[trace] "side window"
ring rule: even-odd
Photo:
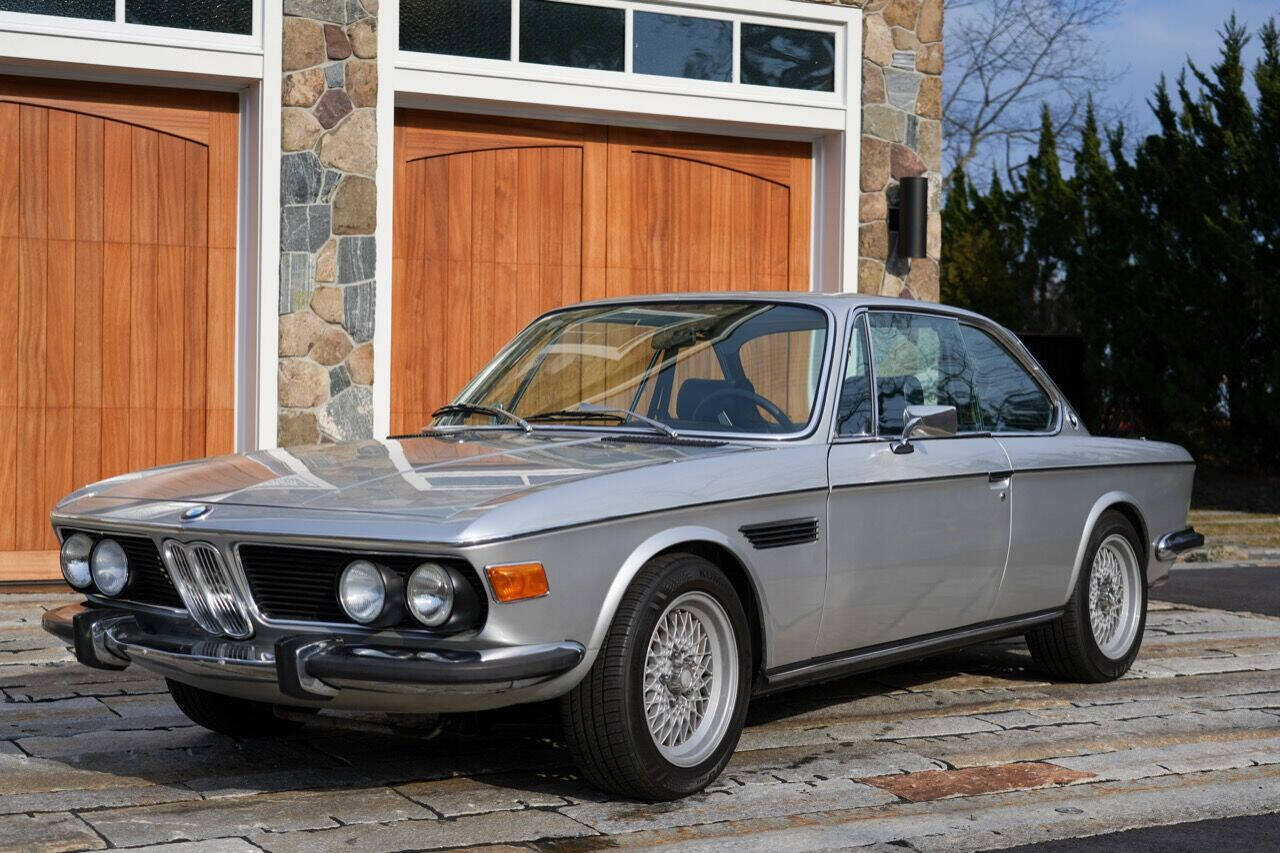
[[[958,323],[950,318],[910,313],[873,312],[869,316],[871,348],[875,369],[879,407],[879,432],[884,435],[898,435],[903,428],[905,409],[911,405],[947,405],[956,407],[959,433],[984,432],[978,415],[973,383],[973,370],[966,356],[966,351]]]
[[[864,325],[859,321],[853,332],[841,388],[837,420],[837,435],[845,437],[873,434],[869,357],[866,344]]]
[[[1001,343],[984,331],[970,326],[961,326],[961,332],[975,370],[976,393],[983,430],[993,432],[1043,432],[1052,427],[1055,412],[1052,402],[1039,385]]]

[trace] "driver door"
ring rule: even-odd
[[[980,431],[972,385],[973,375],[955,319],[908,312],[868,312],[856,321],[848,353],[835,438],[828,455],[828,589],[816,655],[833,654],[972,625],[988,619],[998,593],[1009,550],[1011,511],[1008,456],[994,439]],[[911,405],[954,405],[960,423],[956,437],[913,439],[913,452],[896,454],[889,445],[902,433],[904,409]]]

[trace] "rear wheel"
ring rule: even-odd
[[[283,734],[299,728],[303,723],[278,717],[275,713],[273,705],[219,694],[166,678],[169,691],[176,704],[191,721],[209,730],[236,737],[263,737]]]
[[[1059,619],[1028,634],[1026,638],[1033,657],[1042,667],[1057,677],[1084,682],[1102,682],[1116,679],[1128,672],[1140,649],[1147,610],[1147,589],[1140,540],[1133,526],[1122,513],[1107,510],[1099,519],[1091,536],[1084,564],[1068,605]]]
[[[752,668],[748,626],[743,606],[729,581],[711,562],[690,554],[670,554],[655,558],[642,570],[624,596],[595,663],[583,682],[562,700],[561,712],[566,739],[585,778],[598,787],[630,798],[670,801],[699,791],[720,775],[736,747],[746,713]]]

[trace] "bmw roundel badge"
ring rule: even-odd
[[[189,508],[182,512],[180,518],[184,521],[190,521],[197,520],[204,517],[211,511],[211,507],[206,504],[201,504]]]

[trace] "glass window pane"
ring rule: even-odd
[[[962,334],[976,372],[976,387],[983,430],[994,432],[1042,432],[1051,428],[1054,420],[1054,406],[1044,391],[1003,345],[984,331],[963,325]]]
[[[626,418],[600,412],[581,411],[585,407],[624,407],[682,430],[774,434],[798,432],[809,420],[815,405],[825,352],[827,318],[810,307],[759,303],[677,301],[613,305],[572,309],[544,317],[529,327],[489,369],[464,402],[497,405],[540,424],[616,428]],[[463,417],[450,415],[442,423],[463,423]]]
[[[561,66],[618,71],[624,70],[625,39],[625,11],[619,8],[607,8],[545,0],[522,0],[520,26],[520,59],[524,62]]]
[[[4,11],[111,21],[115,16],[115,0],[0,0],[0,11]]]
[[[983,432],[974,387],[974,371],[968,359],[958,322],[949,318],[907,313],[874,312],[870,315],[870,333],[879,402],[879,431],[882,435],[899,436],[904,426],[904,414],[907,407],[913,405],[947,405],[956,407],[959,433]]]
[[[509,60],[511,56],[511,0],[402,0],[400,7],[400,46],[402,50],[471,57]]]
[[[741,82],[756,85],[834,92],[835,38],[834,33],[743,23],[741,30]]]
[[[633,70],[637,73],[727,82],[732,80],[732,25],[730,21],[636,11],[633,23]]]
[[[870,384],[869,358],[865,342],[863,326],[860,322],[854,332],[845,370],[839,404],[837,423],[837,433],[841,436],[868,435],[872,433],[872,402]]]
[[[130,23],[195,30],[241,34],[252,34],[252,0],[186,0],[179,2],[172,0],[126,0],[126,21]]]

